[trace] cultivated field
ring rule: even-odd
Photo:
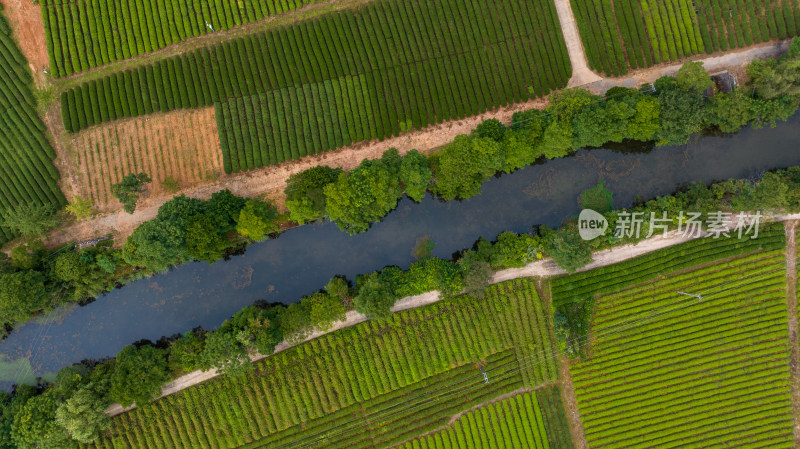
[[[446,425],[451,416],[505,393],[555,382],[557,375],[555,360],[549,356],[553,349],[546,312],[531,281],[519,280],[490,287],[484,300],[461,296],[421,308],[396,313],[388,324],[371,321],[321,337],[258,362],[256,371],[242,378],[219,377],[114,418],[113,427],[92,448],[170,448],[299,447],[300,442],[315,447],[367,448],[391,446]],[[492,382],[486,384],[479,368],[480,361]]]
[[[319,0],[261,0],[238,2],[215,0],[148,0],[140,1],[80,0],[76,1],[56,0],[41,0],[43,19],[51,68],[55,77],[67,76],[115,61],[126,59],[162,48],[190,38],[225,30],[260,20],[266,17],[297,9]]]
[[[700,447],[793,447],[792,408],[790,388],[788,315],[787,311],[785,257],[778,228],[774,227],[762,246],[751,240],[748,251],[725,240],[704,239],[705,245],[682,245],[665,251],[665,266],[656,277],[648,260],[625,262],[619,276],[612,276],[613,270],[596,277],[587,274],[573,279],[573,288],[568,293],[566,277],[553,284],[554,297],[561,301],[586,295],[595,295],[595,310],[591,325],[590,357],[572,363],[570,370],[588,446],[593,448]],[[703,299],[682,295],[678,291],[701,295]],[[712,242],[717,251],[711,252],[707,242]],[[606,283],[601,279],[620,279]]]
[[[538,0],[531,4],[518,0],[502,0],[498,2],[440,0],[406,3],[396,0],[383,0],[356,9],[335,12],[313,20],[216,45],[88,82],[62,93],[62,114],[66,129],[73,132],[104,122],[120,118],[217,104],[225,168],[228,173],[281,161],[269,155],[279,150],[291,158],[317,153],[359,139],[383,138],[444,121],[461,118],[549,92],[566,85],[571,70],[553,4],[548,0]]]
[[[73,143],[83,186],[88,190],[86,197],[91,198],[99,209],[115,208],[119,206],[118,201],[111,196],[110,187],[127,174],[145,172],[154,180],[148,188],[158,193],[163,191],[162,182],[168,177],[178,181],[183,189],[206,180],[213,181],[223,171],[213,108],[192,111],[180,111],[121,121],[92,128],[78,134]]]
[[[618,76],[627,72],[631,68],[644,68],[663,62],[676,60],[703,52],[708,53],[744,47],[763,42],[796,36],[800,28],[800,4],[794,1],[778,0],[700,0],[695,2],[688,0],[572,0],[572,6],[591,68],[608,75]]]
[[[12,208],[22,203],[52,205],[56,208],[62,207],[66,201],[58,186],[59,174],[52,162],[56,154],[46,138],[46,128],[36,112],[36,101],[30,88],[32,81],[27,62],[14,41],[11,30],[0,7],[0,208]],[[8,230],[0,227],[0,245],[14,237]]]
[[[562,410],[552,407],[548,397],[554,395],[558,400],[558,390],[554,387],[547,387],[532,393],[524,393],[482,407],[462,415],[445,430],[406,443],[396,447],[404,449],[416,449],[473,448],[492,447],[500,449],[532,448],[549,449],[572,448]],[[562,435],[565,439],[552,438],[556,433]]]

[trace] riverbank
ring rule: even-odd
[[[654,251],[710,236],[708,232],[704,231],[688,236],[673,229],[664,235],[659,235],[631,244],[626,244],[592,253],[592,262],[576,271],[582,272],[632,259]],[[520,268],[500,270],[491,277],[490,284],[496,284],[511,280],[530,277],[543,278],[567,274],[567,271],[561,268],[550,258],[545,258]],[[220,375],[216,369],[206,371],[197,370],[179,377],[162,388],[161,398],[214,378]],[[329,333],[367,321],[368,317],[355,311],[348,311],[345,319],[334,323],[328,331],[315,331],[306,338],[294,345],[285,341],[276,346],[273,355],[292,347]],[[439,291],[432,291],[423,294],[399,299],[392,308],[393,312],[425,306],[435,303],[442,299]],[[800,218],[800,214],[791,214],[764,217],[764,222],[782,222],[793,225]],[[126,408],[114,403],[105,412],[111,417],[135,409],[135,405]],[[250,359],[255,362],[268,356],[254,353]],[[726,223],[726,229],[733,229],[736,223],[732,221]]]
[[[457,135],[470,134],[483,120],[494,119],[509,124],[514,113],[530,109],[542,109],[550,105],[546,98],[516,104],[457,121],[444,123],[381,141],[370,141],[319,155],[311,156],[299,160],[236,174],[223,176],[218,183],[197,186],[180,192],[192,198],[207,199],[216,191],[227,188],[237,195],[251,198],[268,197],[281,206],[285,201],[285,195],[283,191],[290,176],[315,166],[322,165],[349,170],[354,168],[364,159],[377,159],[388,148],[397,148],[402,156],[414,148],[424,153],[433,151],[453,141]],[[52,232],[46,242],[49,247],[55,247],[73,241],[86,240],[113,233],[117,245],[121,245],[134,229],[142,223],[155,217],[160,206],[170,199],[172,195],[162,195],[142,198],[134,214],[128,214],[123,211],[101,214],[83,222],[79,222]],[[685,61],[702,61],[709,71],[735,70],[742,73],[744,65],[755,59],[779,56],[786,53],[790,39],[703,58],[693,57]],[[581,82],[569,87],[582,87],[600,96],[613,87],[634,87],[653,82],[660,77],[675,74],[681,64],[664,64],[633,72],[622,78],[603,78],[599,80],[590,76],[573,77]],[[14,245],[8,244],[2,249],[8,253]]]

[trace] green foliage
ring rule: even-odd
[[[18,233],[27,239],[40,238],[46,237],[48,231],[59,224],[59,219],[54,214],[55,210],[53,206],[48,204],[44,205],[32,203],[22,203],[11,209],[0,210],[0,217],[2,220],[2,227],[12,233]]]
[[[703,117],[708,126],[715,126],[721,131],[727,133],[735,132],[739,130],[756,118],[754,114],[753,100],[745,89],[736,89],[729,93],[718,93],[715,97],[714,101],[710,102],[705,108]]]
[[[55,412],[55,421],[69,434],[72,439],[81,443],[90,443],[98,439],[100,432],[111,426],[111,419],[105,412],[110,402],[97,393],[91,385],[78,390],[57,408]]]
[[[489,138],[498,142],[502,140],[506,130],[505,124],[496,119],[487,119],[477,126],[473,132],[473,135],[478,138]]]
[[[590,209],[602,213],[607,212],[613,209],[613,193],[605,187],[605,181],[601,180],[596,186],[586,190],[580,194],[579,202],[582,209]]]
[[[146,344],[141,346],[126,346],[117,355],[114,370],[110,380],[109,398],[125,407],[135,403],[139,406],[143,406],[160,395],[162,386],[169,378],[169,372],[166,354],[164,350]]]
[[[138,174],[130,174],[126,176],[117,184],[111,185],[111,194],[115,197],[123,204],[124,210],[130,214],[134,212],[139,198],[139,194],[143,191],[144,184],[152,181],[146,173],[140,173]]]
[[[162,187],[166,192],[173,193],[177,193],[180,189],[180,184],[178,180],[168,175],[162,182]]]
[[[169,267],[189,260],[189,253],[186,247],[184,230],[174,223],[160,220],[152,220],[144,223],[135,229],[122,248],[122,256],[128,264],[142,267],[154,272],[164,271]]]
[[[707,89],[712,87],[714,83],[709,74],[704,68],[702,62],[692,61],[684,63],[675,76],[677,87],[683,90],[701,93]]]
[[[103,269],[95,262],[93,253],[85,252],[81,254],[74,252],[65,252],[56,256],[53,271],[57,279],[67,284],[72,292],[74,301],[78,301],[97,296],[105,291],[110,291],[114,286],[113,281]]]
[[[172,370],[180,369],[186,372],[191,372],[201,367],[201,359],[205,346],[205,334],[198,330],[193,330],[185,333],[179,338],[172,342],[169,349],[169,363]]]
[[[365,160],[359,167],[347,174],[341,173],[336,182],[326,185],[323,189],[327,202],[327,211],[329,216],[337,225],[341,229],[351,234],[367,231],[372,222],[382,219],[390,211],[396,207],[401,191],[397,177],[393,175],[383,162],[379,160]]]
[[[256,241],[262,240],[269,234],[274,233],[279,231],[279,225],[277,220],[279,215],[276,207],[270,203],[252,200],[248,200],[242,209],[238,217],[236,230],[242,235]]]
[[[231,245],[223,237],[220,233],[214,222],[206,216],[197,216],[188,226],[185,232],[186,250],[189,256],[195,260],[213,263],[223,257],[225,250]]]
[[[354,300],[355,309],[359,312],[373,319],[382,320],[386,320],[390,319],[392,314],[391,309],[396,300],[390,286],[384,282],[377,276],[370,276],[359,289],[358,294]]]
[[[14,418],[11,430],[12,438],[19,449],[60,448],[72,448],[77,446],[64,429],[55,420],[56,411],[59,405],[53,394],[48,393],[32,397],[26,401]]]
[[[72,201],[65,208],[67,212],[75,217],[79,221],[83,221],[91,217],[94,213],[94,202],[88,199],[85,199],[78,195],[76,195]]]
[[[457,136],[453,142],[445,147],[441,152],[436,154],[435,165],[435,183],[432,190],[446,200],[451,200],[457,198],[465,199],[479,194],[482,183],[504,167],[505,159],[501,145],[492,139],[463,136]]]
[[[399,171],[399,179],[407,196],[417,202],[421,201],[424,197],[432,178],[432,172],[429,167],[427,158],[416,150],[410,150],[402,159]]]
[[[564,226],[555,231],[549,239],[547,248],[548,253],[559,266],[568,272],[572,273],[588,264],[592,261],[592,252],[588,242],[582,239],[576,229]]]
[[[290,176],[285,191],[287,199],[286,205],[290,212],[290,218],[300,224],[318,219],[326,214],[326,199],[323,190],[325,186],[335,182],[343,171],[338,168],[333,168],[323,165],[319,165]]]
[[[468,252],[457,262],[461,268],[463,273],[464,293],[482,299],[485,295],[485,291],[489,284],[489,281],[493,272],[489,263],[475,256],[475,252]]]
[[[661,130],[655,135],[659,145],[680,145],[688,142],[692,134],[699,132],[702,128],[703,120],[703,109],[704,101],[701,93],[684,91],[676,88],[660,90],[658,98],[661,112]]]
[[[318,330],[322,331],[326,331],[330,330],[334,322],[340,321],[344,320],[346,311],[339,297],[331,294],[321,293],[316,293],[301,299],[300,304],[308,315],[309,323]],[[331,289],[336,292],[336,286]],[[338,293],[342,293],[340,288]]]
[[[27,319],[33,312],[43,309],[48,303],[48,295],[44,277],[41,273],[31,270],[22,271],[4,274],[0,274],[0,322],[7,323],[13,323]]]
[[[279,316],[280,329],[283,335],[285,340],[291,344],[296,344],[304,340],[312,332],[310,318],[307,310],[299,303],[292,303],[285,308],[281,309]]]

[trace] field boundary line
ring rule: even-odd
[[[788,313],[790,353],[791,391],[793,414],[794,447],[800,447],[800,348],[798,344],[798,323],[797,266],[797,248],[796,239],[797,219],[784,222],[786,233],[786,294]]]

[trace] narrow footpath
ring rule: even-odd
[[[790,362],[792,402],[794,423],[794,434],[795,448],[800,447],[800,348],[798,344],[798,317],[797,274],[797,251],[796,232],[798,220],[791,220],[784,223],[786,230],[786,275],[788,315],[790,341]]]
[[[695,237],[683,237],[673,232],[667,233],[667,237],[657,236],[632,244],[624,245],[600,251],[593,254],[593,261],[578,271],[585,271],[631,259],[653,251],[707,236],[704,232]],[[509,280],[530,277],[545,277],[566,274],[566,271],[557,266],[550,258],[545,258],[518,269],[508,269],[497,272],[489,282],[495,284]],[[162,388],[162,394],[158,397],[163,397],[218,376],[217,371],[213,369],[205,372],[198,370],[179,377]],[[438,291],[432,291],[420,295],[399,299],[391,309],[395,312],[425,306],[438,302],[441,298]],[[348,311],[345,320],[334,323],[330,330],[324,332],[316,331],[307,337],[302,343],[334,331],[361,323],[367,320],[366,316],[354,311]],[[112,404],[105,412],[111,416],[115,416],[135,408],[135,406],[124,408],[118,404]],[[794,307],[793,315],[795,320],[792,329],[794,329],[794,346],[797,347],[797,302],[790,302],[790,309]],[[800,220],[800,214],[770,217],[776,221],[791,222]],[[277,346],[274,353],[280,352],[293,346],[284,341]],[[257,361],[267,356],[255,353],[250,360]],[[793,251],[795,245],[791,244]]]

